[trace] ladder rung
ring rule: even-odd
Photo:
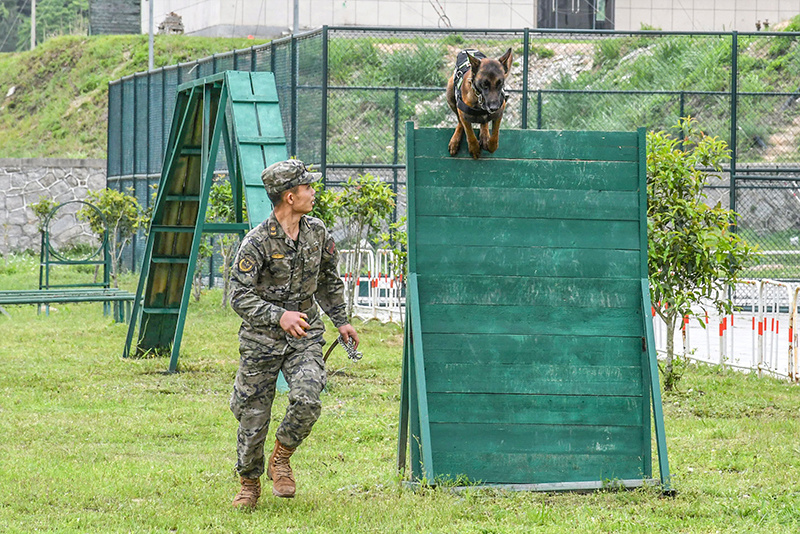
[[[282,136],[242,136],[237,139],[239,144],[250,144],[265,145],[286,144],[286,139]]]
[[[186,201],[195,202],[199,202],[200,199],[198,195],[186,195],[168,194],[165,200],[169,202],[177,202]]]
[[[152,257],[152,262],[159,264],[181,264],[190,262],[188,257]]]
[[[231,102],[236,103],[279,103],[276,96],[258,95],[244,95],[240,96],[238,95],[235,97],[231,96]]]
[[[180,156],[198,156],[202,155],[202,148],[198,146],[183,146],[180,150]]]
[[[246,232],[250,230],[250,227],[249,223],[205,223],[203,227],[204,232],[215,233],[231,233]]]
[[[186,226],[164,225],[155,225],[151,227],[151,232],[165,232],[188,233],[194,233],[196,227],[192,226]]]
[[[143,310],[145,313],[159,315],[173,315],[181,313],[179,308],[164,308],[148,307],[144,307]]]

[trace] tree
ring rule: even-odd
[[[400,295],[404,286],[407,277],[408,261],[408,248],[407,217],[403,216],[399,221],[389,224],[389,232],[383,232],[380,236],[381,240],[386,248],[392,250],[391,268],[395,276],[399,275],[397,280],[398,288],[398,295]],[[401,325],[404,320],[401,313]]]
[[[233,194],[230,182],[222,176],[217,176],[211,187],[209,197],[209,204],[206,217],[207,221],[219,223],[236,223],[236,215],[233,205]],[[221,307],[227,308],[230,298],[230,288],[231,264],[239,243],[239,237],[235,234],[220,234],[216,240],[222,260],[223,293]],[[209,251],[208,258],[214,252]]]
[[[40,197],[39,202],[30,205],[31,208],[38,220],[38,230],[43,233],[44,230],[44,224],[47,217],[57,205],[54,201],[46,197]]]
[[[118,280],[119,266],[123,250],[138,230],[145,227],[149,221],[144,211],[130,188],[130,194],[110,189],[88,192],[87,199],[90,203],[97,207],[102,217],[95,210],[85,205],[78,213],[80,218],[89,222],[90,228],[101,240],[107,224],[111,259],[111,276],[113,287],[118,288]]]
[[[312,184],[316,192],[314,208],[310,214],[312,216],[321,219],[325,225],[329,230],[333,228],[341,211],[341,195],[325,187],[325,185],[320,181]]]
[[[390,216],[395,205],[394,199],[395,195],[390,186],[368,172],[355,178],[349,177],[339,198],[340,206],[339,212],[345,232],[345,242],[353,249],[354,263],[354,272],[348,288],[347,311],[348,317],[352,316],[362,263],[362,250],[365,243],[377,237],[377,233]]]
[[[87,35],[88,29],[89,0],[36,0],[36,43],[40,44],[51,37],[59,35]],[[15,26],[17,34],[15,41],[16,51],[30,49],[31,11],[30,6],[31,2],[26,0],[18,0],[16,8],[9,11],[7,18],[10,29]],[[6,7],[12,2],[5,1]],[[8,35],[7,40],[15,40]]]
[[[695,119],[688,117],[680,120],[676,127],[682,134],[682,138],[676,138],[664,131],[647,133],[648,261],[651,297],[655,311],[667,325],[667,354],[664,370],[665,389],[670,391],[681,377],[673,369],[675,328],[685,316],[698,316],[697,307],[713,306],[721,313],[729,313],[733,307],[728,295],[728,288],[739,281],[739,276],[746,264],[755,254],[755,250],[730,229],[737,214],[718,205],[711,207],[706,204],[703,188],[708,179],[721,177],[703,169],[719,173],[730,152],[724,140],[706,135],[700,130]]]

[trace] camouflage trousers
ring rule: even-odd
[[[265,472],[265,455],[264,450],[279,371],[283,371],[289,390],[287,411],[276,433],[276,438],[286,447],[294,449],[309,435],[321,412],[320,394],[327,381],[321,341],[295,347],[279,342],[270,347],[240,337],[240,365],[235,379],[234,388],[230,403],[231,410],[238,421],[237,470],[240,476],[247,478],[258,478]]]

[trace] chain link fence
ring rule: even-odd
[[[127,77],[110,84],[108,167],[109,185],[120,189],[133,187],[142,204],[149,204],[149,187],[158,180],[178,84],[228,69],[272,71],[276,77],[289,153],[324,170],[327,187],[338,188],[350,177],[369,172],[390,184],[398,194],[397,219],[405,213],[404,122],[412,120],[420,127],[455,127],[456,119],[447,104],[443,89],[453,70],[457,51],[475,47],[493,58],[512,48],[514,60],[508,81],[509,100],[503,119],[504,127],[585,130],[669,129],[683,116],[695,117],[705,132],[728,141],[732,159],[721,180],[708,185],[709,202],[720,202],[740,213],[738,230],[765,253],[746,276],[800,279],[800,213],[797,194],[800,186],[800,110],[796,100],[800,97],[800,32],[714,33],[517,30],[481,31],[327,27],[264,45]],[[129,267],[135,268],[142,240],[128,255]]]

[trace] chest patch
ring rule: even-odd
[[[272,259],[282,259],[286,256],[284,254],[280,253],[273,253],[271,256]]]

